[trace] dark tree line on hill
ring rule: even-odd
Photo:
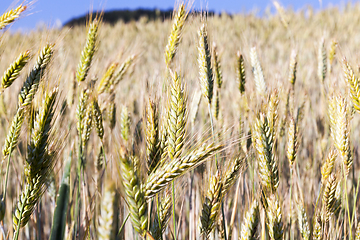
[[[172,9],[168,10],[160,10],[156,9],[152,10],[146,9],[139,9],[135,10],[119,10],[107,11],[103,13],[103,23],[114,24],[118,21],[122,21],[126,23],[133,21],[138,21],[141,17],[146,17],[148,21],[160,20],[164,20],[172,17],[173,11]],[[88,22],[90,14],[85,15],[80,17],[74,18],[65,23],[64,26],[70,27],[78,25],[84,25]],[[209,11],[206,15],[211,16],[215,14],[214,11]],[[91,14],[94,18],[97,13],[95,12]],[[192,12],[192,14],[196,14],[196,12]]]

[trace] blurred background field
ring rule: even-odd
[[[43,189],[47,189],[40,199],[27,225],[20,230],[20,239],[48,239],[53,222],[55,203],[67,160],[71,160],[70,188],[65,231],[65,239],[141,239],[133,221],[127,220],[129,201],[121,166],[122,148],[126,149],[135,175],[143,185],[139,185],[141,190],[151,175],[147,149],[149,148],[147,126],[149,119],[147,107],[150,99],[157,105],[159,112],[159,129],[168,127],[169,103],[172,96],[173,73],[178,72],[184,87],[186,112],[184,143],[179,158],[188,156],[203,143],[214,142],[222,148],[201,164],[174,180],[174,189],[169,184],[147,203],[149,224],[145,229],[150,230],[159,214],[158,201],[171,194],[175,204],[169,213],[169,221],[158,239],[204,239],[203,223],[199,218],[204,215],[204,204],[209,196],[210,180],[219,173],[222,179],[238,157],[242,160],[231,187],[218,200],[222,208],[214,211],[215,219],[209,239],[255,239],[360,239],[360,228],[358,224],[359,150],[360,139],[359,112],[353,105],[356,97],[350,83],[359,75],[360,17],[360,3],[347,4],[343,9],[329,7],[317,12],[309,8],[295,12],[278,6],[277,12],[269,12],[260,17],[255,14],[223,14],[190,13],[185,21],[176,55],[168,66],[165,62],[164,53],[172,27],[174,17],[162,20],[142,17],[137,21],[109,23],[100,21],[95,52],[86,80],[80,82],[76,79],[80,58],[88,35],[89,23],[54,29],[45,27],[27,32],[3,30],[0,41],[0,72],[4,72],[20,53],[29,50],[31,58],[16,81],[0,95],[0,132],[5,142],[13,117],[18,111],[18,95],[42,48],[48,43],[54,43],[54,53],[44,74],[32,105],[27,112],[18,143],[11,156],[5,215],[2,224],[3,234],[11,239],[13,232],[13,213],[26,181],[24,176],[25,160],[29,154],[33,114],[40,105],[45,93],[55,86],[59,87],[54,114],[58,121],[53,121],[53,138],[62,142],[56,145],[59,154]],[[212,55],[215,43],[220,63],[223,83],[221,89],[217,85],[214,71],[215,86],[212,109],[218,95],[219,116],[209,111],[199,78],[198,54],[199,40],[198,31],[205,21]],[[79,187],[78,178],[79,133],[77,129],[79,97],[85,88],[89,89],[89,105],[96,98],[101,109],[105,136],[100,141],[94,122],[88,141],[82,150],[81,205],[80,216],[76,217],[76,193]],[[274,157],[278,170],[279,186],[275,191],[266,189],[262,181],[260,160],[262,153],[256,125],[262,115],[271,116],[275,114],[273,126],[268,127],[273,135],[269,154]],[[128,63],[119,83],[103,93],[99,93],[99,86],[112,63],[119,67],[124,63]],[[296,120],[297,153],[294,163],[289,163],[289,125],[292,119]],[[246,230],[246,213],[254,199],[259,204],[255,229]],[[332,187],[322,171],[331,150],[337,154],[332,176],[335,180]],[[245,91],[239,89],[238,51],[244,57]],[[270,228],[271,196],[275,196],[278,207],[273,215],[280,220],[277,227]],[[105,221],[106,191],[116,194],[110,216]],[[261,66],[267,92],[262,92],[256,75],[258,62]],[[356,73],[351,80],[346,73],[344,58]],[[349,151],[351,164],[344,165],[344,151]],[[338,119],[342,109],[344,103],[344,127]],[[346,149],[337,145],[340,132]],[[114,227],[107,236],[102,224]],[[333,96],[338,114],[331,112]],[[297,53],[296,64],[291,59],[292,50]],[[344,175],[343,167],[349,167],[349,173]],[[296,81],[290,83],[295,69]],[[251,232],[252,237],[246,238],[246,231]],[[168,156],[165,161],[170,163],[172,158]],[[25,16],[17,21],[27,21]],[[254,53],[258,58],[254,65]],[[215,157],[219,163],[216,169]],[[222,228],[224,222],[226,237]]]

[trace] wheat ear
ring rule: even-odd
[[[297,54],[296,50],[292,50],[290,58],[289,69],[289,75],[288,80],[291,84],[292,85],[292,89],[294,89],[294,87],[296,80],[297,62]]]
[[[94,99],[92,101],[92,114],[93,120],[98,137],[102,140],[104,136],[104,130],[102,113],[99,106],[98,101],[98,100],[95,96]]]
[[[320,79],[323,84],[324,82],[326,77],[327,69],[327,56],[325,44],[325,40],[323,39],[322,39],[319,45],[318,52],[318,70],[317,75],[318,73],[318,78]]]
[[[165,49],[165,62],[168,67],[169,67],[177,51],[179,43],[180,43],[183,29],[188,13],[185,8],[185,4],[180,4],[180,5],[174,18],[172,28],[170,35],[168,39],[168,42]]]
[[[52,171],[54,163],[54,155],[49,148],[49,139],[52,126],[51,122],[53,118],[54,105],[57,93],[57,88],[49,95],[45,95],[42,106],[36,115],[34,126],[31,130],[31,137],[30,142],[28,145],[28,155],[26,159],[25,168],[26,183],[22,192],[13,217],[14,230],[15,232],[14,239],[18,238],[20,228],[26,225],[29,220],[37,202],[41,197],[45,189],[47,180],[49,176],[49,172]]]
[[[124,149],[120,154],[120,160],[121,174],[125,191],[125,197],[128,207],[133,227],[141,236],[145,236],[147,229],[148,225],[147,206],[143,189],[139,178],[128,155],[125,153]]]
[[[345,169],[345,173],[347,177],[349,172],[352,165],[353,161],[351,154],[350,143],[350,134],[349,117],[346,100],[339,95],[335,100],[336,101],[335,114],[336,115],[331,118],[335,119],[335,124],[332,131],[333,132],[334,142],[335,147],[336,147],[341,155]]]
[[[82,121],[81,125],[83,126],[81,134],[81,139],[82,149],[84,150],[86,146],[88,141],[89,141],[91,132],[93,128],[93,119],[92,112],[93,114],[92,107],[89,103],[85,112],[85,115]]]
[[[269,234],[271,240],[278,240],[283,239],[283,226],[281,218],[282,218],[282,214],[279,201],[275,195],[271,195],[267,200],[268,206],[266,215],[267,217],[267,223]]]
[[[101,204],[101,215],[99,216],[98,235],[98,240],[112,240],[116,239],[118,228],[118,224],[119,202],[119,197],[113,184],[106,188],[105,192],[102,197]]]
[[[21,71],[27,63],[30,58],[30,51],[26,51],[22,53],[18,56],[18,57],[8,68],[4,73],[1,80],[1,91],[2,91],[10,86],[16,80],[19,75]]]
[[[202,146],[194,150],[193,150],[183,157],[178,158],[174,159],[167,163],[164,163],[161,168],[158,168],[148,176],[144,186],[145,190],[145,195],[147,199],[152,198],[155,194],[159,192],[172,181],[178,177],[184,174],[188,171],[194,168],[207,159],[212,156],[218,151],[222,149],[222,145],[204,144]]]
[[[110,97],[110,102],[108,104],[106,112],[106,118],[108,121],[110,125],[110,129],[113,130],[115,128],[116,124],[116,111],[115,96],[113,93]]]
[[[121,135],[123,139],[127,142],[129,138],[130,132],[131,121],[128,110],[126,106],[123,106],[121,110],[120,121]]]
[[[321,177],[321,181],[324,185],[325,184],[327,179],[331,174],[333,170],[334,164],[337,157],[337,152],[335,151],[330,151],[321,169],[322,179]]]
[[[149,172],[150,173],[153,171],[160,161],[161,156],[160,147],[161,142],[160,138],[159,127],[159,115],[157,106],[154,101],[149,100],[147,107],[146,116],[146,155]]]
[[[217,46],[214,42],[213,44],[213,61],[214,75],[216,83],[218,89],[221,89],[223,81],[222,74],[220,59],[217,49]]]
[[[87,36],[87,40],[84,48],[81,54],[81,57],[80,62],[78,66],[76,74],[76,78],[78,82],[81,82],[85,80],[88,74],[93,57],[95,53],[97,43],[98,33],[99,21],[96,19],[90,23]]]
[[[104,75],[100,81],[97,90],[97,92],[99,95],[103,93],[108,88],[110,81],[112,78],[118,66],[118,63],[116,62],[114,63],[113,63],[109,66]]]
[[[329,52],[329,58],[328,56],[329,62],[329,71],[331,74],[332,70],[332,65],[335,58],[337,45],[339,44],[337,42],[334,38],[331,43],[331,44]]]
[[[265,97],[267,93],[267,89],[263,73],[257,54],[256,49],[256,47],[252,47],[254,48],[251,48],[250,53],[251,64],[253,68],[254,80],[255,78],[256,91],[260,96]]]
[[[244,158],[240,156],[237,156],[232,162],[232,163],[227,171],[225,172],[224,177],[224,182],[223,186],[222,195],[224,195],[228,192],[231,187],[237,180],[239,176],[244,168]]]
[[[278,112],[279,98],[279,94],[277,89],[275,89],[275,90],[271,92],[267,109],[267,118],[269,122],[269,126],[270,126],[272,132],[275,133],[276,131],[276,126],[278,118]],[[274,136],[275,138],[275,135]]]
[[[259,118],[257,118],[254,129],[254,136],[255,146],[257,150],[258,154],[258,169],[262,185],[267,188],[275,192],[279,184],[279,180],[277,163],[274,154],[273,155],[274,134],[269,125],[268,119],[264,114],[260,114]]]
[[[0,16],[0,30],[5,28],[5,27],[16,20],[20,15],[23,12],[27,9],[27,6],[25,5],[20,4],[17,8],[9,10],[9,11]]]
[[[343,60],[343,64],[344,78],[348,85],[350,89],[350,97],[353,103],[355,109],[359,112],[360,112],[360,85],[358,77],[356,76],[353,70],[347,61],[345,57]]]
[[[53,52],[53,45],[46,45],[41,52],[37,60],[35,65],[25,81],[21,90],[18,97],[19,98],[18,109],[13,119],[2,150],[3,156],[2,160],[1,165],[4,166],[5,160],[11,153],[16,147],[20,133],[21,127],[23,123],[25,116],[25,112],[26,108],[32,101],[34,95],[38,89],[38,85],[40,81],[44,71],[49,62]],[[3,170],[1,170],[1,174],[3,174]]]
[[[297,210],[298,222],[299,230],[303,239],[306,240],[310,240],[310,230],[307,216],[306,212],[302,203],[297,203]]]
[[[214,82],[211,64],[211,57],[209,45],[207,32],[205,24],[203,24],[200,29],[198,33],[199,37],[198,54],[199,76],[200,80],[200,84],[203,95],[207,100],[210,105],[212,101],[213,93]]]
[[[298,131],[296,123],[294,119],[292,118],[290,118],[289,126],[288,129],[287,148],[287,157],[289,161],[290,166],[292,166],[293,165],[295,161],[298,148],[297,134]]]
[[[210,181],[210,185],[206,196],[202,206],[202,211],[200,219],[201,223],[201,234],[203,235],[204,239],[208,239],[210,234],[214,228],[217,221],[216,221],[218,216],[221,205],[222,199],[223,198],[222,191],[223,184],[221,179],[220,178],[220,173],[218,172],[217,171],[216,175],[211,177]]]
[[[125,74],[132,65],[136,57],[136,55],[131,55],[120,65],[113,75],[108,84],[106,90],[112,94],[115,88],[123,78]]]
[[[222,76],[221,65],[215,42],[213,44],[213,55],[212,53],[213,59],[213,67],[214,73],[213,75],[215,79],[216,85],[216,91],[214,88],[214,94],[213,98],[214,98],[212,105],[212,109],[213,115],[217,121],[218,119],[219,121],[220,106],[220,90],[222,86],[223,82]]]
[[[323,200],[323,205],[324,211],[323,220],[324,222],[328,222],[331,214],[333,214],[335,209],[334,210],[334,206],[336,206],[336,198],[335,196],[338,183],[337,179],[335,174],[331,174],[328,179],[324,189],[323,197],[322,202]]]
[[[156,240],[160,240],[162,239],[162,235],[164,232],[166,228],[171,215],[172,204],[172,200],[171,195],[169,191],[166,191],[164,195],[160,200],[159,208],[157,212],[158,212],[151,229],[151,233],[154,239]]]
[[[172,159],[178,158],[182,152],[182,149],[184,145],[185,135],[186,120],[187,116],[186,101],[186,96],[183,89],[182,84],[181,77],[175,72],[172,76],[172,80],[170,88],[169,105],[168,113],[167,134],[168,134],[167,141],[167,146],[168,156]]]
[[[360,240],[360,222],[358,222],[355,232],[355,240]]]
[[[321,221],[319,217],[320,216],[315,216],[315,219],[313,221],[314,223],[312,236],[314,237],[311,239],[316,240],[322,240],[322,230],[323,232]]]
[[[245,67],[243,55],[238,50],[237,55],[236,73],[237,81],[239,86],[239,90],[242,95],[245,91],[246,76],[245,73]]]
[[[32,100],[34,95],[36,92],[40,81],[45,71],[45,70],[49,63],[53,54],[53,49],[54,45],[47,44],[42,50],[40,53],[34,66],[23,85],[23,86],[20,91],[19,96],[19,107],[24,107],[30,104]]]
[[[76,110],[77,124],[77,129],[79,133],[82,133],[84,129],[83,122],[84,116],[85,118],[86,111],[88,104],[89,94],[89,90],[87,89],[83,89],[80,94],[79,99],[78,105]]]
[[[245,240],[255,240],[256,238],[255,236],[259,222],[260,218],[259,205],[258,201],[255,199],[248,210],[245,215],[244,220],[241,226],[241,230],[240,237],[242,237],[238,239]]]

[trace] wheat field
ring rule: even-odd
[[[314,11],[309,7],[297,12],[285,9],[275,1],[276,13],[266,12],[260,17],[255,13],[229,15],[225,13],[207,16],[206,12],[192,13],[190,4],[178,4],[171,20],[148,20],[145,16],[136,22],[109,24],[102,23],[102,13],[93,13],[86,26],[64,27],[60,29],[41,28],[24,33],[11,31],[12,21],[26,21],[27,5],[21,5],[0,15],[0,69],[3,73],[0,84],[0,111],[2,155],[0,170],[0,239],[191,239],[263,239],[360,239],[359,207],[360,85],[359,79],[360,3]]]

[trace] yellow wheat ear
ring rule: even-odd
[[[23,12],[27,9],[27,6],[25,5],[20,4],[17,8],[9,10],[9,11],[0,16],[0,30],[5,28],[8,25],[16,20],[20,15]]]
[[[200,84],[203,95],[209,104],[211,104],[213,95],[214,82],[213,75],[213,71],[211,65],[211,57],[208,36],[206,26],[207,25],[203,24],[200,29],[198,33],[199,37],[198,54],[198,60],[199,70]]]
[[[184,24],[186,20],[188,13],[185,8],[185,4],[181,4],[178,9],[173,21],[173,24],[171,32],[168,39],[168,42],[165,49],[165,62],[167,66],[168,67],[169,67],[176,53],[181,40],[181,36],[183,31]]]
[[[79,83],[85,80],[88,74],[93,57],[97,46],[98,36],[99,21],[100,20],[96,19],[90,23],[87,36],[87,40],[84,48],[81,54],[81,57],[80,62],[78,66],[76,74],[76,78]]]

